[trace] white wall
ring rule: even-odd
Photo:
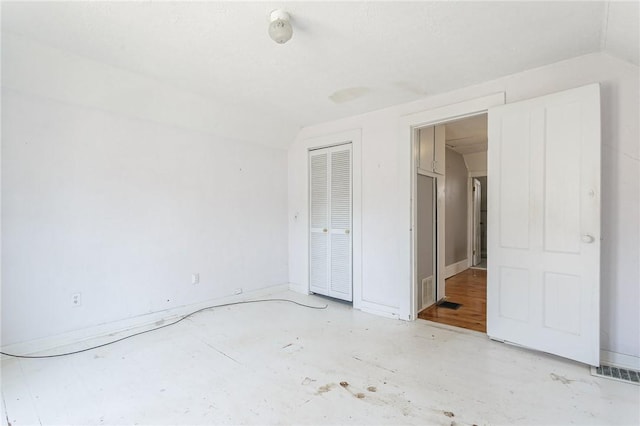
[[[445,233],[445,267],[462,261],[467,260],[468,240],[468,232],[467,228],[468,214],[468,183],[469,173],[467,169],[462,155],[450,149],[446,148],[446,169],[445,196],[446,210]]]
[[[160,114],[146,119],[140,92],[131,87],[118,89],[117,96],[128,96],[142,111],[119,113],[110,107],[100,108],[100,99],[115,95],[101,79],[115,70],[57,53],[54,59],[39,56],[39,51],[26,51],[35,55],[19,61],[3,62],[2,129],[2,345],[46,337],[233,294],[238,287],[245,291],[287,283],[287,187],[287,151],[236,140],[235,135],[221,136],[177,126],[169,120],[163,125]],[[188,104],[155,98],[150,109],[170,114],[171,108],[185,108]],[[89,91],[85,96],[96,101],[91,106],[62,95],[81,90]],[[71,293],[82,292],[82,307],[71,307]],[[43,62],[38,69],[20,70],[20,66],[39,61]],[[191,285],[191,273],[200,272],[200,284]],[[56,87],[41,86],[47,93],[39,93],[39,78]],[[75,69],[74,78],[66,78],[60,70]],[[208,120],[225,120],[212,113]],[[188,117],[190,110],[179,112]]]
[[[640,296],[640,228],[640,193],[638,108],[639,98],[638,67],[603,54],[592,54],[512,75],[474,86],[427,98],[423,100],[302,129],[289,151],[289,275],[292,288],[304,288],[307,280],[305,266],[305,221],[294,221],[294,213],[306,216],[308,207],[302,202],[306,188],[306,152],[300,147],[306,139],[357,128],[362,132],[362,295],[384,307],[394,309],[404,302],[405,288],[410,285],[410,141],[400,140],[399,120],[405,115],[504,91],[507,103],[543,95],[595,82],[601,82],[602,98],[602,148],[603,152],[602,175],[603,202],[602,209],[602,269],[601,341],[603,349],[633,356],[640,356],[640,324],[637,307]]]
[[[192,129],[226,139],[262,144],[283,149],[296,134],[298,128],[295,123],[289,123],[267,108],[257,105],[251,108],[237,106],[231,102],[220,102],[212,98],[178,89],[164,83],[159,80],[111,66],[31,41],[10,33],[2,33],[2,86],[29,93],[36,93],[48,98],[115,113],[119,115]]]

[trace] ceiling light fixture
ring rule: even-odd
[[[292,27],[290,21],[290,15],[282,10],[278,9],[272,11],[270,15],[270,23],[268,31],[270,37],[278,44],[283,44],[292,38]]]

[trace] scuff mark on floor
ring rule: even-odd
[[[396,372],[397,374],[397,370],[387,368],[375,363],[361,359],[361,358],[354,356],[353,357],[354,359],[360,361],[360,362],[364,362],[368,364],[381,369],[395,374]]]
[[[573,382],[574,381],[566,378],[566,377],[558,375],[554,373],[550,373],[550,375],[551,379],[555,381],[559,381],[562,383],[567,385]]]
[[[317,381],[313,379],[312,379],[309,377],[305,377],[305,379],[303,380],[301,384],[303,385],[307,385],[311,383]]]
[[[319,387],[317,392],[315,393],[318,395],[328,392],[334,387],[337,385],[334,383],[330,383]]]
[[[289,343],[281,348],[281,350],[285,351],[286,353],[291,354],[297,352],[298,352],[304,349],[304,346],[301,345],[297,343]]]
[[[443,412],[445,416],[453,418],[456,415],[452,412],[448,411],[445,411]]]
[[[350,386],[348,382],[346,381],[342,381],[338,384],[340,384],[340,386],[346,390],[356,398],[359,399],[363,399],[365,398],[365,394],[361,392],[356,392],[352,391],[349,387]]]
[[[2,394],[2,406],[3,410],[6,420],[8,426],[12,426],[12,425],[9,419],[9,415],[7,409],[5,401],[4,394]]]
[[[214,347],[214,346],[203,340],[201,340],[204,344],[208,346],[212,349],[224,356],[228,358],[236,363],[241,365],[241,363],[232,357],[228,355],[222,351]]]

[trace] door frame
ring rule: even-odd
[[[403,286],[401,309],[399,317],[403,319],[413,320],[417,319],[417,266],[416,262],[417,242],[415,230],[417,209],[416,205],[417,189],[418,153],[416,148],[418,141],[418,129],[423,127],[440,124],[451,121],[486,113],[489,108],[505,104],[505,92],[501,92],[462,102],[411,114],[401,117],[400,121],[401,141],[410,144],[410,191],[409,195],[410,203],[410,265],[410,281]],[[436,274],[436,285],[438,297],[444,297],[446,293],[444,275],[444,226],[446,221],[444,206],[444,175],[439,175],[443,184],[438,186],[437,202],[436,206],[438,218],[437,237],[438,262]]]

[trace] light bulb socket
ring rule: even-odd
[[[270,13],[270,24],[268,30],[269,35],[276,43],[281,44],[285,43],[291,39],[293,31],[290,21],[290,15],[286,12],[277,8]]]

